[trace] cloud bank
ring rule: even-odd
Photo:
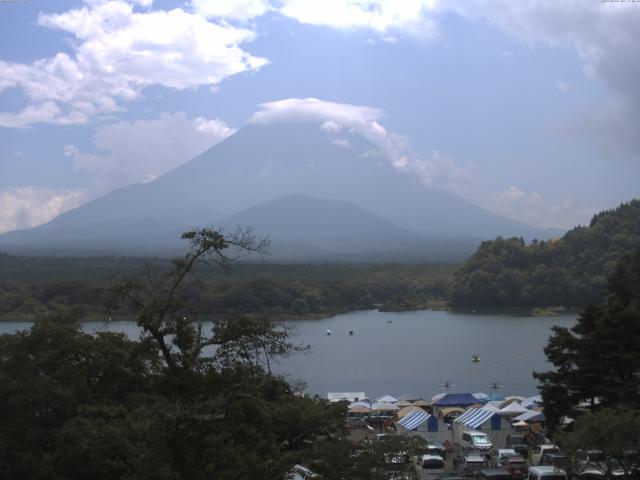
[[[49,58],[41,59],[29,64],[0,61],[0,91],[10,88],[20,88],[31,104],[18,113],[0,112],[0,127],[23,127],[38,123],[77,124],[86,122],[95,115],[112,113],[122,109],[122,103],[139,97],[144,88],[155,85],[178,90],[203,86],[215,86],[227,77],[243,72],[258,70],[269,62],[265,59],[254,56],[243,50],[241,45],[254,39],[256,35],[251,29],[232,25],[223,21],[210,21],[202,15],[177,8],[172,10],[140,10],[134,3],[150,7],[151,1],[128,2],[123,0],[87,0],[86,6],[57,14],[41,14],[37,20],[40,26],[62,31],[73,36],[72,54],[61,52]]]
[[[0,233],[36,226],[47,222],[59,215],[82,204],[86,199],[86,192],[82,190],[54,189],[35,186],[26,186],[28,187],[11,188],[0,192]]]
[[[558,227],[565,229],[569,229],[581,224],[587,224],[592,216],[597,212],[593,209],[583,208],[568,200],[557,203],[551,203],[544,199],[542,195],[536,192],[527,192],[517,186],[512,185],[502,192],[493,195],[492,202],[492,210],[502,215],[542,228]]]
[[[379,108],[326,101],[314,98],[290,98],[261,104],[259,110],[250,118],[250,123],[264,124],[293,121],[310,121],[318,123],[322,129],[330,135],[333,142],[344,147],[349,147],[348,139],[340,136],[341,132],[357,132],[376,146],[393,167],[400,171],[418,176],[425,186],[442,188],[458,192],[464,191],[471,183],[472,178],[469,170],[459,166],[453,160],[445,158],[435,151],[428,157],[422,156],[415,152],[405,136],[387,130],[378,121],[384,117],[384,112]]]
[[[93,141],[97,153],[84,153],[74,145],[65,145],[64,154],[73,159],[75,168],[94,173],[97,179],[96,190],[103,191],[133,183],[150,181],[194,157],[236,131],[220,119],[207,119],[203,117],[189,118],[183,111],[172,114],[164,113],[155,119],[141,120],[133,122],[121,121],[101,126],[95,130]]]

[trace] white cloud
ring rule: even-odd
[[[542,228],[556,227],[569,229],[579,224],[587,224],[595,212],[595,210],[581,207],[568,200],[564,200],[558,203],[550,203],[544,199],[542,195],[536,192],[528,193],[519,187],[511,185],[503,192],[493,195],[492,202],[492,208],[496,213]]]
[[[84,119],[80,116],[71,114],[67,115],[63,115],[56,102],[48,101],[43,103],[34,105],[30,105],[16,113],[8,113],[0,112],[0,127],[9,127],[16,128],[25,127],[39,123],[58,123],[62,124],[81,123]]]
[[[320,124],[320,128],[330,136],[332,142],[344,147],[351,146],[341,134],[350,131],[357,132],[378,147],[383,156],[398,170],[418,176],[423,184],[460,192],[466,190],[471,183],[471,174],[468,170],[457,165],[450,159],[444,158],[436,151],[429,157],[424,157],[414,152],[406,136],[387,131],[378,121],[384,116],[384,112],[378,108],[325,101],[313,98],[292,98],[261,104],[260,109],[250,118],[251,123],[264,124],[291,121],[311,121]]]
[[[187,161],[232,134],[235,130],[219,119],[189,118],[182,111],[173,114],[163,113],[158,118],[132,122],[122,121],[98,127],[94,135],[94,145],[99,153],[84,153],[73,145],[64,146],[64,154],[72,158],[76,168],[95,173],[97,181],[96,188],[103,189],[112,188],[136,182],[148,182]]]
[[[198,13],[190,13],[178,8],[172,10],[138,11],[132,4],[122,0],[88,0],[85,6],[58,14],[40,14],[38,25],[68,32],[74,37],[73,54],[62,53],[27,64],[0,61],[0,91],[12,87],[20,88],[31,103],[30,108],[43,114],[35,115],[31,112],[3,113],[3,126],[24,126],[38,122],[61,123],[80,123],[97,114],[113,112],[122,108],[121,103],[139,97],[144,87],[158,85],[174,89],[183,89],[204,86],[214,86],[227,77],[243,72],[257,70],[269,62],[265,59],[253,56],[242,49],[241,45],[254,39],[256,34],[250,29],[233,26],[223,21],[213,23]],[[141,5],[151,5],[150,1],[142,1]]]
[[[350,127],[357,125],[371,124],[383,117],[384,112],[377,108],[325,101],[314,98],[291,98],[282,100],[259,104],[260,109],[251,117],[250,122],[260,124],[287,121],[306,121],[329,122],[324,125],[325,128]]]
[[[42,224],[65,212],[82,204],[86,199],[86,192],[79,190],[50,189],[45,187],[27,186],[28,187],[12,188],[0,192],[0,233],[20,229],[28,228]]]
[[[264,0],[192,0],[191,5],[194,11],[208,18],[222,18],[240,21],[246,21],[260,16],[273,9],[270,3]]]
[[[283,0],[279,10],[283,15],[293,18],[302,23],[326,26],[343,29],[360,28],[370,28],[382,33],[392,30],[409,31],[414,34],[427,37],[432,37],[436,35],[436,22],[429,14],[433,11],[436,5],[436,0],[407,0],[403,1],[393,0]]]

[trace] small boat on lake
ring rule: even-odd
[[[473,356],[472,354],[472,361],[473,363],[477,363],[480,362],[480,356],[478,354],[474,354]]]
[[[498,389],[503,388],[503,385],[502,385],[497,382],[492,382],[485,387],[487,388]]]

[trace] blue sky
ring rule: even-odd
[[[0,2],[0,232],[44,223],[59,213],[128,183],[147,181],[186,161],[246,124],[256,111],[286,107],[281,116],[302,117],[311,104],[301,100],[260,105],[288,99],[319,98],[324,114],[339,121],[345,110],[385,129],[386,138],[410,152],[414,171],[427,186],[451,190],[488,209],[541,227],[568,227],[587,222],[592,213],[640,195],[640,4],[591,0],[549,0],[512,2],[505,0],[341,0],[131,1]]]

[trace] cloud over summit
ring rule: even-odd
[[[260,109],[249,119],[252,124],[264,124],[284,122],[316,122],[331,138],[333,143],[348,148],[349,144],[348,139],[338,136],[343,132],[357,132],[376,146],[393,167],[400,171],[417,176],[425,186],[441,188],[460,192],[471,184],[472,176],[469,170],[458,165],[453,160],[444,157],[436,150],[429,156],[421,155],[414,151],[408,139],[403,135],[389,131],[378,121],[386,116],[384,111],[374,107],[326,101],[315,98],[291,98],[260,104]]]

